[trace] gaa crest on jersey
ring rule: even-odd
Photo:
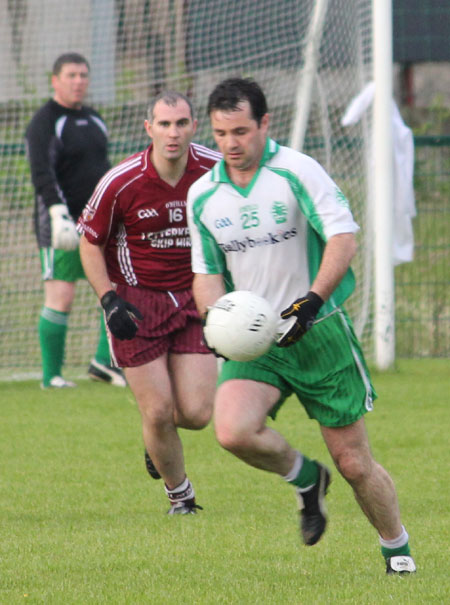
[[[84,222],[89,222],[94,219],[95,214],[95,210],[88,206],[87,206],[83,209],[82,213],[82,217]]]
[[[274,201],[272,205],[271,214],[274,219],[276,224],[280,224],[286,222],[287,220],[288,211],[287,206],[284,202],[280,201]]]
[[[138,210],[137,215],[139,219],[155,218],[159,216],[159,214],[156,209],[152,208],[145,208],[147,209],[142,209]]]
[[[223,217],[215,220],[214,224],[217,230],[218,229],[223,228],[234,225],[229,217]]]

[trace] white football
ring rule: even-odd
[[[231,292],[220,297],[208,311],[204,333],[207,345],[221,355],[231,360],[238,361],[248,361],[256,358],[266,353],[275,340],[277,333],[277,315],[268,302],[263,298],[253,292],[240,290]]]

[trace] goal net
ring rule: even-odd
[[[319,160],[346,194],[360,227],[360,250],[353,266],[359,284],[347,305],[367,354],[371,349],[371,284],[370,226],[367,220],[366,136],[367,126],[363,121],[349,128],[341,127],[341,119],[350,101],[372,77],[371,34],[371,1],[363,0],[114,0],[18,0],[0,4],[0,378],[40,377],[40,357],[37,324],[43,298],[38,252],[32,229],[33,195],[23,141],[24,131],[33,113],[52,93],[49,83],[53,61],[62,52],[75,51],[85,55],[91,63],[91,86],[87,102],[100,110],[109,128],[111,161],[116,162],[149,144],[143,127],[148,101],[159,91],[170,87],[191,96],[200,121],[196,141],[214,147],[205,110],[208,95],[216,83],[228,76],[251,76],[261,84],[267,95],[271,114],[271,136],[283,144],[292,144]],[[83,375],[96,347],[99,312],[95,297],[86,281],[80,281],[69,323],[66,352],[66,375]]]

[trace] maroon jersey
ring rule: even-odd
[[[184,175],[174,188],[160,178],[150,160],[151,145],[146,150],[129,157],[112,169],[101,179],[79,219],[79,229],[92,244],[105,246],[104,251],[109,278],[115,283],[133,286],[140,286],[158,290],[179,290],[191,287],[192,278],[190,251],[191,246],[186,217],[186,198],[189,187],[221,158],[219,153],[192,142],[189,148],[188,160]]]

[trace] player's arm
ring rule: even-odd
[[[349,204],[343,193],[319,163],[312,158],[305,157],[299,167],[298,177],[308,191],[312,204],[306,206],[299,201],[300,208],[307,218],[310,225],[325,243],[319,270],[311,285],[310,290],[320,296],[323,301],[328,300],[345,275],[356,250],[356,241],[354,235],[359,229],[352,215]]]
[[[112,290],[112,285],[108,275],[104,253],[104,246],[93,244],[88,241],[85,235],[82,235],[80,239],[80,254],[81,260],[86,277],[100,300],[109,290]]]
[[[143,316],[135,306],[118,296],[113,288],[108,275],[104,253],[104,246],[93,244],[87,240],[86,236],[82,234],[80,242],[80,255],[83,267],[86,277],[96,293],[105,312],[105,316],[106,322],[112,334],[120,340],[131,340],[136,334],[138,329],[137,320],[142,320]]]
[[[50,120],[43,118],[33,120],[28,127],[26,135],[26,145],[27,157],[29,162],[32,182],[36,192],[42,199],[45,205],[49,208],[53,205],[65,203],[61,189],[58,184],[55,167],[61,152],[61,145],[53,131],[53,125]]]
[[[198,273],[194,275],[193,286],[193,295],[198,310],[201,317],[205,316],[209,307],[210,307],[226,292],[222,274],[202,274]]]
[[[329,239],[325,247],[319,270],[310,288],[310,290],[320,296],[324,302],[328,299],[344,277],[356,252],[357,246],[355,237],[353,233],[342,233],[333,236]]]
[[[353,233],[341,233],[333,236],[329,239],[325,247],[321,263],[317,274],[307,293],[295,301],[286,309],[281,312],[281,318],[286,319],[295,318],[295,321],[278,342],[278,346],[285,347],[295,343],[312,327],[317,315],[325,301],[330,297],[345,275],[356,252],[356,241]]]
[[[32,181],[36,194],[48,209],[50,218],[51,234],[51,244],[54,249],[74,250],[78,247],[79,239],[73,218],[70,214],[63,192],[58,182],[56,168],[62,149],[61,141],[54,135],[52,121],[43,117],[32,120],[27,130],[26,139],[27,156],[30,166]]]

